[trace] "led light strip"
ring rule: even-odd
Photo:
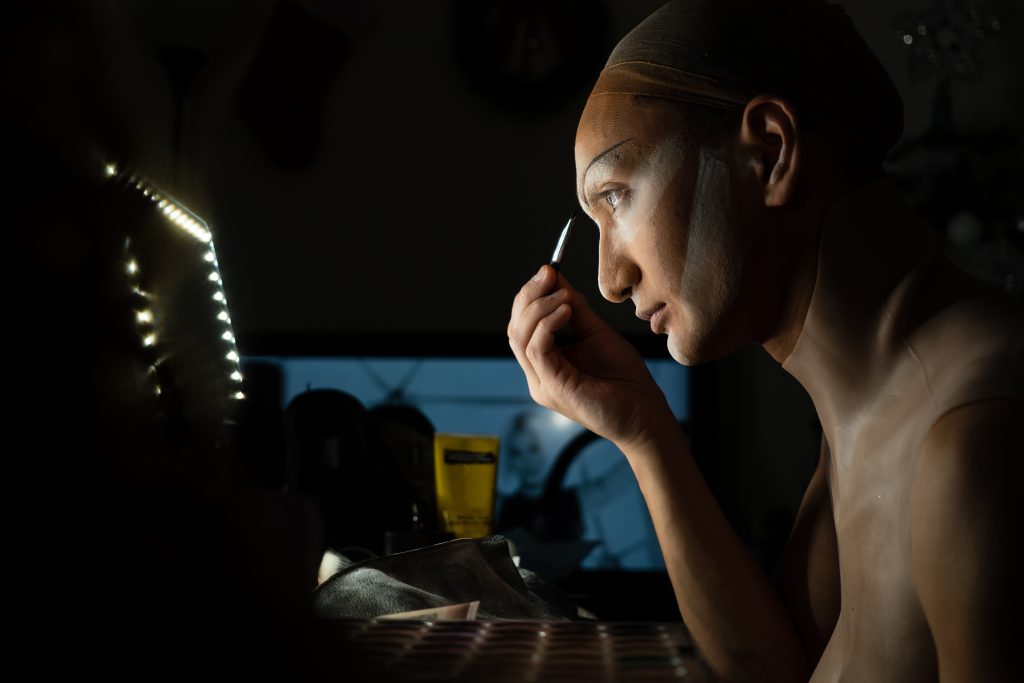
[[[180,202],[136,175],[130,175],[124,179],[153,202],[172,223],[201,243],[208,244],[212,242],[212,235],[209,228],[203,220],[188,209]],[[107,177],[123,177],[114,164],[106,164],[105,169]]]
[[[147,348],[154,348],[157,344],[157,337],[155,325],[155,318],[152,309],[147,306],[151,296],[140,287],[139,268],[138,263],[132,253],[130,239],[125,239],[126,270],[132,291],[140,301],[145,303],[135,310],[135,318],[142,345]],[[158,379],[157,367],[158,361],[156,361],[147,368],[153,391],[158,397],[163,392]]]
[[[221,307],[216,316],[224,328],[220,338],[228,345],[225,359],[231,363],[229,379],[239,384],[244,380],[240,368],[240,358],[230,316],[216,252],[209,227],[204,221],[171,196],[135,175],[124,176],[114,164],[105,164],[105,174],[111,178],[122,178],[152,201],[170,222],[208,248],[202,257],[210,269],[208,279],[214,290],[212,297]],[[143,346],[148,348],[156,346],[158,341],[156,320],[152,309],[147,307],[136,311],[136,319]],[[151,297],[139,287],[139,267],[130,250],[130,243],[126,240],[127,270],[133,292],[145,300]],[[240,387],[229,394],[230,398],[241,400],[246,398]],[[156,394],[161,393],[160,386],[156,384]],[[152,368],[155,373],[155,364]]]

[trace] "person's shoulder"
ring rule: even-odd
[[[925,436],[920,451],[920,456],[924,461],[918,471],[929,472],[929,465],[960,468],[975,466],[986,458],[992,458],[1016,461],[1021,441],[1024,436],[1024,398],[995,398],[988,398],[957,406],[936,419]]]
[[[971,287],[944,300],[941,305],[933,307],[906,338],[908,346],[916,356],[926,377],[932,402],[939,417],[962,405],[990,399],[1024,399],[1024,309],[1019,302],[981,287]]]
[[[935,421],[921,447],[912,489],[909,537],[913,582],[937,649],[941,677],[959,680],[1017,680],[1009,675],[1018,667],[1016,638],[1007,634],[1019,633],[1020,577],[1024,567],[1019,539],[1020,483],[1024,470],[1019,451],[1024,434],[1024,400],[992,399],[960,406]]]
[[[996,493],[1012,471],[1020,472],[1019,448],[1024,435],[1024,398],[990,398],[958,406],[941,416],[931,425],[920,448],[915,479],[915,497],[919,505],[922,497],[933,497],[935,504],[948,505],[963,512],[981,503],[985,497],[990,505],[1000,499]],[[1011,477],[1017,483],[1020,477]],[[1007,498],[1002,502],[1009,503],[1011,499]]]
[[[1012,457],[1024,434],[1024,308],[1018,301],[960,275],[946,273],[944,293],[933,298],[940,304],[925,307],[929,311],[906,339],[924,372],[933,409],[931,422],[921,444],[918,476],[929,480],[957,471],[959,475],[942,486],[957,486],[960,494],[973,495],[974,491],[963,488],[980,481],[981,469]]]

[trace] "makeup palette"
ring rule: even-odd
[[[450,621],[434,622],[377,620],[332,622],[346,667],[357,680],[392,681],[485,681],[489,683],[574,681],[626,683],[632,681],[712,681],[706,667],[701,663],[682,624],[675,623],[494,621]]]

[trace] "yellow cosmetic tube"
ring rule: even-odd
[[[457,537],[476,538],[492,534],[498,458],[500,441],[499,437],[476,435],[436,433],[434,441],[434,458],[438,519],[442,529],[453,533]]]

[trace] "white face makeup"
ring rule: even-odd
[[[646,288],[660,279],[679,280],[672,272],[679,264],[669,255],[677,245],[665,243],[665,236],[651,226],[659,224],[657,213],[666,209],[665,198],[684,173],[685,146],[683,138],[678,134],[671,137],[663,137],[653,144],[627,139],[612,148],[587,169],[581,194],[588,206],[588,212],[600,228],[600,283],[603,295],[612,301],[631,296],[639,314],[649,309],[651,296],[638,296],[638,292],[631,290],[637,285],[636,278],[647,277]],[[641,262],[650,269],[657,263],[659,272],[632,272]],[[656,262],[642,257],[648,252],[658,258]]]
[[[731,184],[730,170],[720,150],[702,146],[700,150],[697,176],[694,186],[687,232],[686,246],[679,289],[680,302],[690,311],[691,326],[687,346],[703,346],[721,323],[721,318],[730,308],[736,297],[740,267],[740,263],[735,236],[730,228]],[[683,352],[679,344],[669,343],[669,350],[678,361],[689,358],[691,352]]]
[[[735,297],[741,258],[730,220],[731,172],[724,152],[708,146],[697,148],[680,133],[679,118],[632,110],[627,119],[619,106],[608,112],[588,104],[577,139],[577,163],[585,172],[580,190],[589,205],[587,213],[600,225],[599,276],[602,294],[611,301],[632,300],[642,318],[650,317],[653,331],[668,334],[668,350],[679,363],[691,364],[716,355],[715,339]]]
[[[681,136],[660,140],[655,144],[638,150],[634,144],[625,151],[611,157],[608,163],[590,172],[585,190],[590,202],[602,201],[609,205],[600,209],[605,210],[614,232],[613,238],[626,246],[632,246],[644,226],[650,223],[674,177],[683,171],[678,161],[686,151]]]
[[[707,253],[715,237],[723,233],[729,217],[730,173],[720,151],[703,146],[700,150],[698,172],[690,214],[687,256],[680,293],[684,297],[690,292],[699,291],[701,284],[694,276],[700,271],[696,260],[701,253]]]

